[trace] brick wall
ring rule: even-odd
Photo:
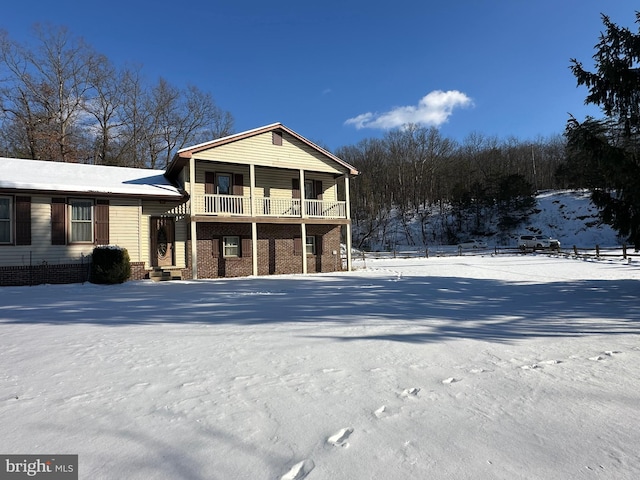
[[[28,266],[6,266],[0,267],[0,286],[20,286],[46,284],[60,284],[81,283],[89,281],[91,266],[90,262],[84,263],[56,264],[43,264]],[[147,276],[147,272],[144,268],[144,262],[132,262],[131,267],[132,273],[130,279],[135,280],[143,279]]]
[[[251,226],[247,224],[209,223],[199,223],[197,227],[198,243],[198,278],[210,278],[248,276],[252,274],[252,256],[242,252],[241,258],[224,258],[222,251],[224,236],[237,236],[249,242],[251,238]],[[302,273],[302,254],[294,254],[294,237],[301,237],[300,225],[259,224],[257,228],[258,238],[258,275],[284,274]],[[342,269],[340,258],[340,226],[330,225],[307,225],[307,235],[321,236],[322,249],[315,254],[307,256],[307,269],[308,273],[337,271]],[[190,239],[187,246],[187,261],[191,266]]]
[[[75,264],[60,264],[56,265],[44,264],[28,266],[10,266],[0,267],[0,286],[14,286],[48,284],[63,284],[87,282],[90,270],[90,263],[77,263]]]

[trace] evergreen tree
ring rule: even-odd
[[[578,60],[572,59],[571,69],[579,85],[585,85],[589,91],[584,103],[600,106],[606,118],[602,120],[588,118],[580,124],[574,117],[569,120],[566,128],[568,169],[574,172],[583,172],[578,179],[591,189],[593,202],[600,209],[603,220],[632,242],[636,250],[640,249],[640,70],[640,28],[636,34],[627,28],[617,27],[607,16],[602,15],[605,30],[595,48],[594,60],[595,72],[586,71]],[[636,23],[640,25],[640,12],[636,12]]]

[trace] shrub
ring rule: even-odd
[[[100,284],[115,284],[122,283],[128,279],[131,275],[131,271],[130,258],[126,249],[115,246],[99,246],[94,248],[92,256],[92,264],[90,282]]]

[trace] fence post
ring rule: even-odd
[[[600,249],[599,245],[596,245],[596,258],[599,258],[600,254]]]
[[[425,248],[425,258],[429,258],[428,248]]]
[[[578,255],[577,247],[578,246],[574,245],[573,246],[574,255],[577,257]]]
[[[623,259],[627,259],[627,251],[626,244],[623,244]]]

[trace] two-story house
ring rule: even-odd
[[[349,210],[349,179],[358,173],[355,168],[286,127],[278,123],[179,150],[165,171],[43,162],[0,158],[0,264],[0,285],[82,280],[69,272],[82,270],[95,244],[115,244],[128,249],[135,278],[144,278],[155,268],[185,278],[208,278],[289,273],[328,272],[351,268],[351,224]],[[345,244],[346,264],[342,263],[341,242]]]

